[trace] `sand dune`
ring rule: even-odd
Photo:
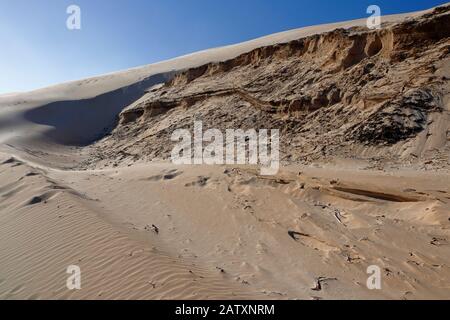
[[[365,19],[288,31],[232,46],[208,50],[148,66],[28,92],[0,95],[0,299],[439,299],[450,299],[450,188],[449,155],[450,110],[447,79],[450,75],[448,27],[440,23],[449,19],[447,8],[385,17],[382,31],[367,31]],[[188,126],[196,116],[217,127],[280,126],[286,143],[282,170],[275,176],[260,176],[257,166],[177,166],[166,161],[171,145],[165,140],[170,129]],[[67,266],[77,265],[81,268],[82,290],[67,290]],[[367,267],[377,265],[382,271],[382,290],[367,289]],[[325,91],[330,81],[346,90],[355,87],[359,93]],[[411,34],[425,42],[411,50]],[[294,91],[307,87],[310,100]],[[306,70],[300,81],[288,73]],[[346,129],[360,140],[345,140],[347,133]],[[160,107],[163,100],[169,107]]]
[[[208,298],[223,299],[232,296],[242,299],[257,296],[252,290],[238,286],[226,276],[213,269],[209,270],[193,259],[183,259],[166,250],[154,234],[134,234],[125,227],[111,221],[110,212],[104,208],[100,201],[75,190],[68,180],[65,185],[48,177],[42,170],[33,168],[20,161],[2,157],[1,162],[7,162],[1,165],[1,211],[0,286],[1,298],[8,299],[116,299],[122,298],[135,299],[204,299]],[[80,266],[82,273],[82,291],[68,291],[66,285],[67,267],[74,264]]]
[[[230,167],[180,167],[167,164],[147,165],[118,170],[76,172],[34,168],[18,160],[8,161],[1,166],[2,226],[1,238],[2,252],[0,289],[3,298],[15,299],[19,298],[160,299],[186,298],[203,299],[263,298],[268,299],[337,299],[387,299],[448,298],[450,267],[448,252],[450,223],[448,219],[450,192],[447,174],[404,172],[388,172],[384,173],[334,168],[304,168],[301,176],[291,168],[272,178],[260,177],[254,169]],[[380,265],[385,275],[382,291],[369,291],[365,286],[367,265]],[[66,267],[74,263],[82,268],[82,290],[73,292],[66,289]],[[321,291],[312,290],[318,278],[336,279],[324,283]]]
[[[29,92],[10,94],[0,96],[0,142],[28,146],[37,143],[51,143],[76,145],[85,143],[99,136],[112,125],[111,121],[117,114],[121,110],[142,95],[144,91],[154,84],[163,82],[175,72],[200,66],[212,62],[224,61],[259,47],[288,42],[300,38],[333,30],[339,28],[347,28],[357,26],[365,26],[366,18],[352,21],[303,28],[279,33],[239,44],[202,51],[163,62],[97,77],[62,84]],[[385,16],[383,22],[388,23],[393,23],[425,13],[427,11],[410,14]],[[78,131],[76,125],[72,129],[66,120],[75,116],[79,120],[75,124],[83,126]]]

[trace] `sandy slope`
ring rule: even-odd
[[[201,299],[209,298],[222,299],[231,297],[242,298],[254,297],[255,293],[248,289],[240,287],[215,270],[207,270],[193,259],[182,259],[168,252],[156,237],[134,234],[126,228],[110,222],[110,213],[99,200],[93,200],[86,194],[77,192],[68,180],[64,184],[49,178],[43,170],[33,168],[19,161],[2,157],[1,162],[8,162],[0,165],[1,221],[0,244],[0,296],[5,299],[151,299],[178,299],[182,298]],[[79,265],[82,272],[82,291],[69,291],[66,287],[66,281],[69,276],[66,272],[68,265]],[[123,211],[114,211],[118,215]],[[90,178],[82,176],[82,180]]]
[[[448,167],[435,171],[369,169],[366,162],[334,159],[333,164],[287,167],[274,177],[260,177],[254,167],[181,167],[155,162],[111,169],[78,171],[72,169],[92,155],[83,147],[113,128],[118,112],[145,94],[150,87],[171,78],[172,72],[230,58],[259,47],[345,27],[366,24],[366,19],[289,31],[233,46],[205,51],[153,65],[25,93],[0,96],[0,299],[177,299],[181,298],[208,299],[259,298],[282,299],[408,299],[431,298],[450,299],[450,188]],[[377,264],[382,270],[383,290],[371,291],[366,288],[366,268]],[[69,291],[66,287],[68,265],[80,265],[82,272],[82,291]],[[386,17],[385,22],[400,21],[423,13]],[[445,120],[435,119],[437,127],[449,125]]]
[[[179,167],[168,164],[152,164],[117,170],[77,172],[34,168],[18,160],[11,160],[1,165],[1,233],[0,291],[3,298],[238,298],[328,299],[385,298],[404,299],[437,298],[447,299],[450,287],[449,222],[450,200],[449,173],[385,172],[337,168],[291,168],[274,177],[261,177],[252,168],[216,167]],[[77,263],[82,269],[82,291],[72,292],[65,289],[65,267]],[[383,271],[383,291],[369,291],[366,287],[366,267],[377,264]],[[320,291],[315,290],[317,279],[325,277]]]

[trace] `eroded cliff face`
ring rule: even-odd
[[[95,155],[88,164],[113,158],[114,165],[139,160],[167,159],[174,145],[169,139],[175,129],[192,129],[194,120],[202,120],[204,128],[231,129],[280,129],[282,159],[287,162],[306,162],[330,159],[337,156],[399,161],[403,164],[418,162],[445,166],[449,165],[450,107],[448,100],[450,73],[450,5],[437,9],[432,13],[397,24],[385,24],[379,31],[357,27],[346,30],[342,29],[293,41],[289,43],[260,48],[225,62],[212,63],[182,72],[166,83],[149,89],[148,93],[122,112],[116,129],[93,147]],[[102,165],[113,164],[105,160]]]

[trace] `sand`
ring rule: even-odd
[[[114,157],[86,165],[94,156],[98,139],[116,128],[118,115],[128,106],[138,103],[151,87],[171,79],[176,72],[210,63],[231,59],[252,50],[342,28],[364,26],[366,19],[294,30],[231,46],[204,51],[157,64],[28,92],[0,96],[0,298],[5,299],[450,299],[450,172],[448,166],[433,167],[384,165],[381,158],[377,166],[365,159],[340,157],[303,164],[287,162],[276,176],[261,176],[256,166],[177,166],[162,160],[113,163]],[[71,264],[81,267],[81,290],[70,290],[66,287],[67,269]],[[382,290],[369,290],[366,285],[368,266],[377,265],[381,269]],[[384,21],[390,26],[432,11],[385,17]],[[442,135],[449,121],[434,114],[435,131]],[[446,147],[446,136],[439,136],[430,142],[436,148]],[[120,147],[106,143],[112,153],[119,153]],[[441,71],[447,74],[449,65],[444,65]],[[123,142],[133,144],[127,137]],[[449,109],[448,99],[443,104]]]
[[[15,160],[1,165],[1,260],[0,264],[2,297],[9,299],[250,299],[407,299],[448,298],[450,268],[448,251],[449,173],[419,173],[412,171],[379,172],[338,167],[309,168],[288,168],[275,177],[260,177],[256,169],[233,167],[180,167],[162,163],[112,170],[74,172],[40,168]],[[80,265],[82,272],[82,290],[69,292],[65,286],[67,265]],[[369,291],[366,286],[368,265],[378,265],[383,271],[383,290]],[[312,290],[320,277],[332,279],[320,292]],[[291,239],[290,232],[301,233],[297,240]]]

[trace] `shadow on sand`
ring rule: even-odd
[[[65,101],[54,102],[25,112],[24,117],[31,122],[52,127],[53,128],[44,134],[55,143],[72,146],[86,146],[103,137],[110,132],[115,126],[117,122],[119,113],[126,107],[143,96],[149,88],[157,84],[166,82],[172,78],[174,73],[165,73],[156,75],[150,77],[137,83],[100,95],[96,97],[83,100]]]

